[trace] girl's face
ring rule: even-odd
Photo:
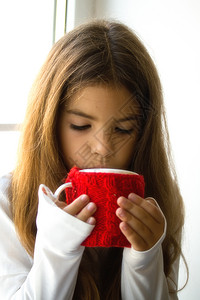
[[[96,85],[84,88],[76,93],[70,100],[66,108],[62,111],[59,126],[59,135],[61,146],[61,151],[66,164],[69,169],[75,165],[80,168],[111,168],[128,169],[132,160],[133,149],[138,135],[138,125],[136,117],[139,112],[138,106],[133,96],[125,87],[121,86],[118,88],[111,86]]]

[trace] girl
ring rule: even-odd
[[[184,219],[183,206],[171,158],[160,82],[155,66],[147,51],[134,33],[122,24],[104,21],[96,21],[81,26],[66,35],[54,45],[33,87],[28,106],[19,149],[18,163],[12,174],[2,178],[0,199],[1,241],[0,293],[1,299],[116,299],[151,299],[155,300],[177,299],[178,264],[181,253],[181,238]],[[75,165],[81,168],[105,167],[132,170],[143,175],[146,183],[145,190],[146,197],[155,197],[144,199],[132,193],[127,198],[121,197],[117,199],[119,207],[116,212],[121,221],[120,229],[131,244],[132,248],[84,248],[81,244],[94,228],[96,221],[93,215],[98,208],[92,203],[87,195],[83,195],[67,206],[62,198],[54,204],[50,198],[47,188],[38,186],[42,183],[54,191],[61,185],[69,169]]]

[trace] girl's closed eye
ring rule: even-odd
[[[118,127],[116,127],[115,130],[116,133],[123,134],[131,134],[134,130],[134,128],[127,129]]]
[[[91,128],[91,125],[87,124],[88,125],[82,125],[70,124],[70,128],[77,131],[83,131],[88,129]],[[134,129],[132,128],[128,129],[117,127],[116,126],[114,132],[120,134],[130,134],[132,133]]]
[[[82,125],[70,124],[70,128],[77,131],[83,131],[88,129],[91,128],[91,125],[87,124],[88,125]]]

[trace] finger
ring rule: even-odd
[[[95,225],[96,223],[96,219],[93,217],[91,217],[85,222],[91,225]]]
[[[145,241],[149,240],[154,234],[152,229],[148,227],[142,222],[127,211],[121,208],[118,208],[116,212],[117,215],[120,219],[122,221],[129,225],[129,227],[133,230]]]
[[[140,238],[141,239],[148,245],[149,249],[159,240],[163,233],[164,229],[164,224],[160,224],[156,223],[154,219],[149,215],[148,221],[147,224],[149,225],[144,224],[144,223],[143,219],[140,220],[131,214],[131,213],[120,207],[120,208],[117,209],[116,213],[117,215],[123,223],[127,224],[134,232],[138,239]],[[135,242],[135,239],[133,239],[132,242]]]
[[[121,231],[125,236],[130,243],[136,251],[145,251],[149,249],[150,249],[150,247],[142,237],[138,235],[138,233],[133,230],[127,223],[123,222],[121,222],[119,226]]]
[[[164,221],[164,217],[162,212],[156,202],[155,199],[149,197],[149,198],[144,199],[137,195],[133,193],[131,193],[130,195],[129,193],[128,199],[130,200],[136,205],[142,208],[143,209],[152,216],[155,220],[157,222],[161,224],[162,222],[162,225]]]
[[[153,205],[157,207],[159,207],[155,199],[151,197],[148,197],[144,199]]]
[[[124,210],[128,212],[130,214],[130,218],[132,216],[139,220],[144,225],[149,228],[150,231],[153,232],[157,231],[157,227],[161,224],[147,211],[142,207],[136,204],[132,201],[131,200],[124,197],[120,197],[117,201],[118,205]],[[124,218],[123,221],[125,221]]]
[[[64,210],[66,212],[73,216],[77,215],[88,203],[89,201],[89,197],[86,195],[81,195],[70,204],[65,207]]]
[[[56,200],[55,203],[59,208],[63,209],[68,205],[66,203],[62,201]]]
[[[93,203],[91,202],[85,206],[85,207],[75,216],[79,219],[84,222],[88,221],[90,222],[92,221],[93,223],[93,219],[90,219],[95,212],[96,210],[96,205]]]
[[[116,211],[118,216],[122,221],[120,227],[123,233],[129,241],[134,247],[134,248],[139,250],[142,251],[152,248],[160,238],[162,236],[163,232],[163,227],[161,224],[158,226],[154,228],[152,227],[151,229],[144,225],[141,221],[134,217],[126,211],[120,208]],[[123,231],[122,229],[123,226]]]

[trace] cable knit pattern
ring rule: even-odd
[[[72,188],[66,188],[66,202],[69,204],[82,194],[87,194],[90,198],[97,206],[97,210],[94,215],[97,222],[95,227],[91,234],[82,244],[83,246],[90,247],[131,247],[129,242],[121,232],[119,228],[120,221],[115,212],[118,207],[117,202],[117,198],[121,196],[128,197],[129,193],[133,192],[144,198],[144,180],[143,176],[135,174],[104,173],[88,172],[79,172],[80,168],[74,167],[69,173],[66,182],[72,182]]]

